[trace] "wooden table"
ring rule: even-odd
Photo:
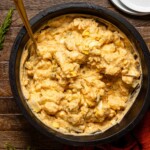
[[[9,82],[9,77],[8,73],[9,63],[8,64],[9,59],[10,51],[16,36],[18,33],[22,25],[20,18],[15,10],[14,12],[12,24],[8,33],[5,40],[4,47],[3,51],[0,51],[0,150],[5,149],[5,144],[10,143],[18,149],[24,149],[29,145],[38,149],[45,150],[43,149],[56,150],[62,149],[63,144],[46,137],[38,132],[34,127],[32,127],[24,117],[16,104],[15,100],[12,95]],[[136,17],[125,14],[119,11],[107,0],[93,0],[93,3],[107,8],[111,10],[115,11],[125,18],[132,24],[136,27],[136,29],[140,32],[147,44],[150,50],[150,16],[140,17]],[[65,2],[78,1],[76,0],[24,0],[27,11],[28,17],[31,18],[40,11],[46,8],[55,4],[59,4]],[[0,24],[1,24],[8,11],[11,7],[15,8],[12,0],[0,0]],[[88,2],[88,0],[79,0],[82,1]]]

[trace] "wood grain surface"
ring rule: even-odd
[[[14,40],[22,25],[21,19],[15,9],[14,14],[12,24],[8,33],[7,33],[4,45],[4,49],[0,53],[0,150],[5,149],[5,144],[10,143],[18,149],[24,149],[29,145],[39,150],[61,150],[64,145],[50,138],[48,138],[41,134],[33,127],[29,123],[24,117],[16,104],[15,100],[12,95],[9,82],[9,77],[8,73],[9,63],[8,63],[11,50]],[[115,11],[125,18],[131,23],[135,26],[135,28],[139,31],[146,42],[149,49],[150,49],[150,16],[138,17],[131,16],[121,12],[117,9],[107,0],[92,0],[93,3],[107,8],[111,10]],[[66,2],[73,2],[78,1],[76,0],[24,0],[25,6],[27,10],[28,17],[31,18],[42,10],[47,8],[47,7]],[[12,0],[0,0],[0,24],[1,24],[8,11],[11,7],[15,8]],[[83,2],[87,2],[91,0],[89,0],[77,0]]]

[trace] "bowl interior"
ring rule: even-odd
[[[25,45],[29,38],[27,34],[25,29],[23,28],[18,35],[13,47],[10,60],[10,80],[13,93],[15,98],[23,113],[32,124],[42,132],[48,136],[52,136],[63,142],[68,142],[66,143],[75,145],[90,144],[95,144],[99,142],[103,143],[111,141],[123,135],[135,126],[139,120],[143,117],[144,113],[148,107],[149,103],[148,97],[149,85],[149,76],[148,78],[149,72],[148,63],[149,63],[147,59],[149,58],[148,54],[148,50],[143,40],[134,27],[127,22],[118,15],[110,11],[98,6],[86,4],[70,4],[66,5],[62,5],[50,8],[43,12],[39,14],[31,20],[32,28],[34,32],[40,28],[46,21],[58,16],[66,14],[78,13],[83,14],[87,14],[99,17],[110,22],[119,28],[122,32],[126,34],[129,39],[133,42],[140,56],[142,65],[143,77],[141,89],[138,95],[136,100],[122,121],[108,130],[103,133],[86,136],[81,136],[65,135],[59,132],[53,130],[44,125],[42,122],[37,119],[28,106],[23,96],[20,85],[19,79],[19,75],[20,61],[23,49]]]

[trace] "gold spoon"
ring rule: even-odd
[[[14,1],[16,8],[18,11],[22,20],[27,31],[29,36],[31,39],[33,43],[35,50],[34,51],[36,55],[37,45],[37,44],[32,31],[28,18],[26,12],[24,5],[22,0],[14,0]]]

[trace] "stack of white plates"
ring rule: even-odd
[[[150,14],[150,0],[109,0],[122,11],[129,14],[134,15],[141,16]]]

